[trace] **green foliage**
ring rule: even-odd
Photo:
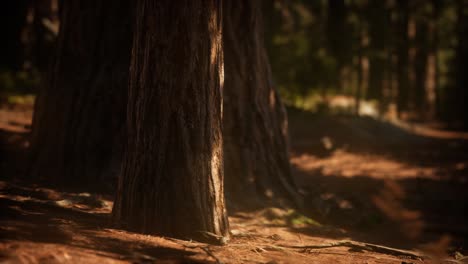
[[[308,96],[311,91],[323,89],[328,89],[332,87],[336,78],[337,72],[337,60],[332,55],[326,47],[325,24],[323,17],[327,3],[323,1],[300,1],[282,2],[276,1],[267,11],[266,17],[268,27],[267,28],[266,45],[270,55],[270,60],[274,76],[281,93],[287,102],[293,103]],[[281,22],[279,26],[273,27],[274,23],[278,23],[277,20]]]
[[[4,94],[0,96],[1,97],[5,97],[8,104],[17,105],[33,105],[35,100],[35,95],[29,94],[22,95],[14,94]]]
[[[18,94],[30,93],[35,90],[38,86],[40,82],[40,75],[37,71],[25,72],[26,71],[15,72],[7,70],[0,70],[0,93],[5,94],[9,93]]]
[[[318,227],[322,226],[321,224],[314,220],[294,210],[289,210],[286,216],[287,221],[290,226],[298,228],[303,227],[310,226],[314,226]]]
[[[407,87],[411,107],[408,111],[416,111],[414,105],[423,99],[425,88],[420,88],[421,82],[415,83],[414,73],[419,69],[424,57],[423,52],[432,52],[432,46],[436,49],[437,76],[433,78],[435,82],[436,96],[435,102],[438,114],[444,109],[452,107],[447,95],[456,86],[454,74],[461,67],[455,62],[458,39],[457,24],[458,1],[453,0],[413,1],[409,3],[407,9],[396,1],[386,0],[338,0],[334,1],[324,0],[317,1],[303,0],[282,1],[281,0],[265,1],[264,15],[266,23],[265,40],[275,83],[286,103],[291,106],[316,111],[327,108],[323,98],[335,94],[342,94],[369,100],[377,100],[381,112],[398,98],[399,80],[405,81],[401,74],[398,56],[404,54],[401,33],[406,32],[402,27],[402,17],[408,15],[408,59],[406,63],[409,84],[403,83],[401,87]]]

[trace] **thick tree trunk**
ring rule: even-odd
[[[37,98],[33,123],[32,144],[32,160],[30,173],[34,176],[50,179],[63,184],[74,185],[83,185],[88,187],[99,186],[98,181],[105,179],[108,183],[116,175],[119,168],[121,152],[122,130],[125,118],[126,92],[131,44],[131,1],[126,0],[110,1],[96,0],[92,1],[68,0],[64,3],[58,40],[56,57],[49,75]]]
[[[224,92],[224,133],[225,155],[226,194],[229,202],[255,207],[267,201],[289,201],[298,204],[299,201],[291,174],[288,153],[287,130],[287,117],[278,93],[273,83],[267,55],[264,46],[263,26],[261,14],[261,1],[240,0],[242,1],[226,0],[224,11],[224,33],[223,37],[225,54],[226,85]]]
[[[137,3],[136,24],[131,63],[127,119],[127,127],[128,133],[117,195],[113,210],[113,219],[116,224],[134,231],[184,238],[200,239],[207,232],[220,236],[228,236],[228,223],[224,201],[223,178],[222,105],[223,65],[221,15],[221,3],[215,0],[189,0],[183,1],[161,0],[142,0]]]

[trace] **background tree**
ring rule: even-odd
[[[4,2],[0,11],[0,31],[2,35],[2,41],[0,41],[0,69],[4,68],[8,69],[17,70],[21,68],[22,64],[22,58],[24,54],[22,38],[22,32],[26,23],[26,19],[28,4],[28,0],[19,0],[15,1],[10,1]]]
[[[366,14],[369,27],[369,48],[368,52],[369,62],[369,71],[368,90],[366,95],[367,99],[374,100],[383,103],[384,89],[389,88],[385,86],[390,82],[387,78],[388,64],[388,47],[390,43],[389,35],[390,21],[389,13],[387,10],[386,1],[369,1]]]
[[[222,97],[222,86],[224,81],[222,45],[221,5],[220,1],[212,0],[163,1],[143,0],[137,2],[136,23],[132,54],[127,109],[127,127],[128,133],[117,194],[112,214],[114,222],[129,229],[141,232],[185,238],[200,238],[202,232],[210,232],[220,236],[228,236],[228,222],[224,203],[223,174]]]
[[[336,68],[336,76],[337,76],[335,85],[338,91],[344,92],[345,74],[345,67],[350,64],[352,57],[352,45],[350,45],[351,35],[352,31],[348,23],[348,17],[349,9],[344,0],[328,0],[327,21],[326,26],[327,44],[330,54],[334,57]]]
[[[298,203],[299,199],[291,175],[289,161],[287,137],[287,119],[284,107],[273,82],[268,58],[264,45],[264,33],[261,9],[261,1],[240,0],[240,1],[226,0],[224,10],[224,30],[223,39],[225,55],[224,123],[224,129],[226,192],[229,201],[251,206],[257,206],[266,200],[288,200]]]
[[[455,103],[452,109],[452,121],[458,126],[463,126],[464,128],[468,128],[468,105],[468,75],[466,74],[468,66],[468,0],[457,0],[457,19],[456,30],[457,38],[455,62],[454,79],[454,86],[451,94],[452,98],[451,102]],[[459,125],[455,123],[461,123]]]
[[[430,2],[424,2],[416,2],[414,9],[415,31],[414,43],[413,44],[415,52],[414,66],[413,64],[415,78],[414,89],[414,108],[419,117],[424,117],[427,110],[429,110],[428,99],[428,71],[429,55],[431,44],[429,19],[430,11]]]
[[[398,28],[397,37],[397,73],[398,84],[397,99],[397,105],[398,113],[399,117],[402,117],[402,112],[409,110],[409,95],[410,91],[409,80],[409,39],[408,35],[409,13],[409,8],[407,0],[397,0],[398,13],[397,28]]]
[[[88,187],[99,186],[100,180],[112,178],[120,168],[122,132],[125,116],[126,88],[130,55],[132,6],[131,1],[123,0],[109,2],[103,1],[86,1],[64,0],[57,46],[57,50],[53,66],[40,91],[36,101],[31,142],[32,146],[31,174],[70,185],[84,185]]]
[[[47,71],[54,53],[53,51],[55,47],[56,39],[56,35],[58,34],[59,26],[59,10],[62,0],[33,0],[31,10],[33,18],[31,36],[32,34],[32,49],[30,55],[35,66],[43,72]]]

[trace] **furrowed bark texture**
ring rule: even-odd
[[[259,206],[266,201],[280,200],[298,203],[299,201],[291,174],[288,154],[287,129],[287,116],[279,95],[273,84],[268,58],[264,46],[263,26],[261,14],[261,1],[240,0],[242,1],[226,0],[224,10],[224,32],[223,39],[224,43],[226,79],[224,93],[224,130],[226,194],[227,200],[231,203],[241,203],[241,205]]]
[[[33,123],[32,144],[32,159],[30,173],[34,176],[50,179],[73,186],[82,185],[91,188],[100,185],[100,180],[113,181],[117,176],[121,157],[122,131],[125,118],[125,110],[131,47],[131,21],[132,9],[130,0],[105,1],[101,0],[68,0],[64,2],[55,60],[48,77],[37,98]]]
[[[134,231],[184,238],[199,238],[202,232],[209,232],[222,236],[228,236],[228,223],[224,202],[223,183],[222,108],[223,62],[222,46],[221,9],[220,2],[215,0],[187,0],[183,1],[161,0],[142,0],[137,3],[136,24],[132,54],[127,117],[128,138],[117,195],[113,210],[113,219],[116,224]]]

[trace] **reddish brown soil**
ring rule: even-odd
[[[28,143],[27,139],[31,120],[31,107],[4,107],[0,111],[0,262],[6,263],[321,263],[460,263],[468,248],[468,146],[464,134],[425,130],[423,126],[412,130],[403,124],[394,125],[365,118],[317,116],[295,110],[290,111],[292,156],[291,161],[298,185],[305,197],[304,207],[300,212],[268,207],[254,212],[237,212],[229,217],[233,236],[227,245],[219,246],[132,233],[113,228],[109,223],[109,215],[112,205],[112,195],[73,192],[51,187],[43,183],[33,183],[23,178]]]

